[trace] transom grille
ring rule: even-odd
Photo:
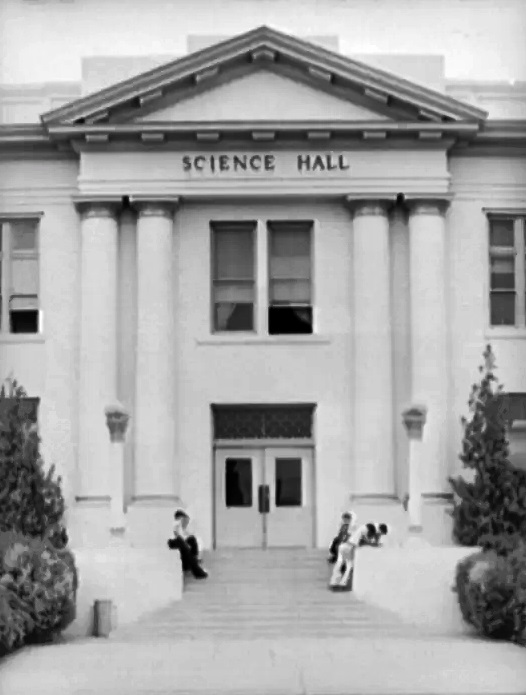
[[[213,406],[214,426],[214,440],[255,439],[310,439],[313,435],[313,417],[314,405],[280,405],[250,406],[237,405]]]

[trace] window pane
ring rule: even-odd
[[[513,257],[493,257],[491,260],[491,289],[514,289],[515,285],[515,261]]]
[[[309,305],[311,301],[311,287],[309,281],[297,280],[279,280],[281,281],[272,280],[270,288],[270,299],[272,303],[299,304],[305,304]]]
[[[218,280],[239,279],[254,279],[254,242],[253,225],[245,227],[220,227],[214,228],[214,279]]]
[[[254,298],[254,283],[250,281],[248,282],[244,281],[230,282],[219,281],[214,284],[215,288],[215,296],[216,302],[243,302],[252,303]]]
[[[10,222],[11,236],[12,251],[33,251],[37,249],[37,234],[38,222],[35,220],[17,220]]]
[[[514,247],[514,219],[492,219],[490,222],[490,246]]]
[[[38,333],[38,310],[15,310],[10,312],[10,332],[16,334],[33,334]]]
[[[276,458],[275,463],[276,497],[275,501],[276,507],[302,506],[302,463],[300,458]]]
[[[218,303],[216,302],[214,306],[214,329],[218,331],[249,331],[253,330],[253,303],[230,302]]]
[[[300,279],[309,280],[311,276],[311,242],[310,225],[289,225],[285,223],[278,225],[274,224],[270,225],[270,279]]]
[[[313,330],[312,315],[312,307],[296,307],[276,305],[271,305],[269,309],[268,319],[270,335],[312,334]]]
[[[39,264],[37,259],[28,258],[22,259],[13,259],[11,266],[12,277],[11,282],[13,290],[11,295],[37,295],[39,282]]]
[[[515,293],[511,292],[500,292],[498,293],[492,293],[490,297],[491,311],[491,325],[515,325]]]
[[[230,458],[225,461],[225,501],[226,507],[251,507],[253,502],[252,497],[252,460],[248,458],[242,459],[236,459]]]

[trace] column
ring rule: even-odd
[[[446,264],[446,235],[445,212],[448,202],[441,200],[409,200],[410,288],[412,401],[427,406],[427,427],[422,444],[424,465],[421,474],[422,493],[436,493],[443,492],[447,474],[446,456],[448,379],[447,358]]]
[[[354,327],[354,429],[353,434],[355,443],[353,495],[394,495],[393,403],[390,292],[389,229],[388,202],[369,200],[355,201],[349,200],[353,214],[353,305]]]
[[[177,200],[145,200],[133,199],[133,204],[138,213],[137,228],[137,338],[134,435],[135,447],[135,500],[169,499],[175,497],[175,399],[174,292],[173,269],[173,222]]]
[[[119,259],[120,264],[119,283],[119,300],[120,304],[119,327],[119,392],[118,397],[130,413],[134,414],[135,390],[135,373],[137,322],[136,310],[137,288],[137,279],[136,218],[135,211],[128,209],[124,210],[120,218]],[[124,443],[125,475],[125,499],[127,505],[134,493],[134,446],[133,437],[129,433]],[[132,433],[134,428],[134,419],[129,423]]]
[[[117,201],[103,202],[96,201],[90,202],[83,201],[77,205],[81,215],[81,281],[79,392],[79,476],[76,494],[79,501],[100,501],[109,499],[109,444],[104,414],[105,406],[117,398],[117,330],[118,242]]]

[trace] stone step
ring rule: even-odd
[[[223,551],[205,554],[204,563],[210,573],[209,579],[201,581],[185,576],[183,599],[141,619],[138,624],[129,626],[117,631],[116,636],[126,641],[170,640],[245,639],[288,637],[332,637],[402,635],[415,634],[414,627],[403,624],[393,613],[362,603],[351,593],[333,593],[327,589],[332,567],[326,562],[326,551],[258,551]]]

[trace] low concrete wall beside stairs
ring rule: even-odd
[[[183,588],[181,563],[179,553],[165,549],[139,549],[127,547],[108,547],[97,549],[89,548],[73,550],[79,573],[79,587],[77,597],[77,618],[65,632],[64,637],[89,637],[93,631],[93,606],[95,601],[101,599],[111,599],[114,606],[113,627],[128,625],[148,613],[173,602],[181,600]]]
[[[454,585],[456,564],[465,556],[476,552],[477,548],[470,548],[454,546],[434,546],[423,541],[416,540],[397,547],[361,548],[357,551],[354,591],[356,597],[367,603],[392,611],[398,615],[405,621],[416,626],[425,626],[451,636],[469,634],[469,628],[463,623],[456,595],[451,589]]]

